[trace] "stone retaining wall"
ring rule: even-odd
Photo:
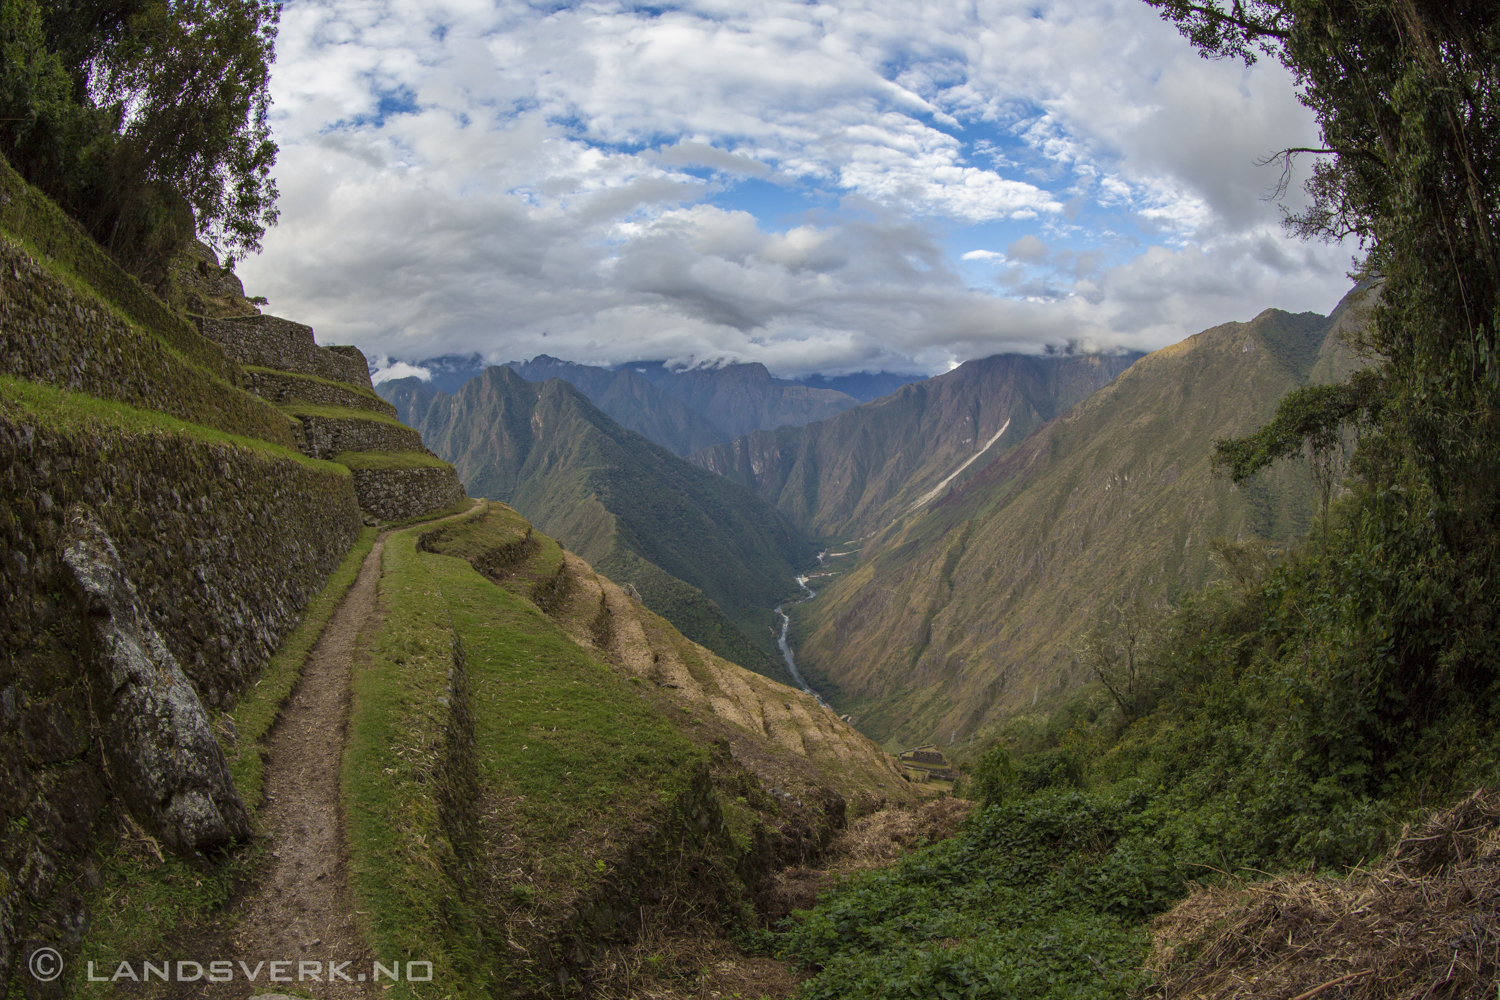
[[[403,520],[452,506],[465,498],[465,491],[452,466],[399,469],[352,469],[355,490],[361,507],[382,520],[389,521]]]
[[[316,404],[371,411],[394,418],[398,415],[395,407],[377,396],[360,391],[347,383],[330,381],[291,373],[246,369],[244,375],[246,386],[257,395],[273,403],[300,401]]]
[[[219,344],[230,358],[242,365],[252,365],[319,377],[347,383],[373,391],[365,358],[357,348],[342,346],[336,350],[317,345],[311,327],[273,316],[261,315],[218,319],[203,317],[197,318],[203,334]]]
[[[184,362],[165,342],[131,325],[92,297],[86,297],[51,274],[19,246],[0,236],[0,373],[165,413],[231,433],[257,437],[294,448],[293,425],[268,404],[225,380],[219,372]],[[205,341],[203,347],[218,350]]]
[[[302,450],[313,457],[327,459],[345,451],[364,452],[425,452],[420,433],[407,426],[375,420],[364,420],[352,417],[337,417],[306,416],[301,418],[303,430]]]
[[[110,781],[90,740],[109,708],[110,686],[91,665],[81,611],[60,556],[68,508],[81,503],[91,509],[114,543],[151,620],[204,703],[224,708],[251,682],[356,538],[361,520],[350,476],[265,452],[166,433],[126,433],[100,422],[81,432],[62,433],[19,411],[0,407],[0,830],[0,996],[33,947],[48,943],[66,952],[80,940],[87,920],[75,884],[98,817],[111,801]]]

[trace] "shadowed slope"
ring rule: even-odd
[[[632,431],[622,428],[559,378],[535,385],[506,367],[492,367],[453,397],[417,385],[393,383],[390,397],[436,453],[451,459],[473,494],[505,501],[612,578],[635,585],[649,606],[694,640],[737,663],[776,674],[772,607],[795,589],[795,570],[812,560],[812,546],[780,514],[737,485],[691,465]]]
[[[625,428],[635,431],[681,456],[729,439],[730,435],[674,396],[658,388],[642,376],[627,369],[615,370],[563,361],[543,354],[525,362],[512,362],[509,366],[529,382],[544,382],[551,378],[561,378],[576,388],[597,407]]]

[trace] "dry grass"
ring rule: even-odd
[[[1434,814],[1418,829],[1406,828],[1378,868],[1354,870],[1344,876],[1296,874],[1259,882],[1203,887],[1155,922],[1152,966],[1159,972],[1158,997],[1209,1000],[1267,997],[1332,1000],[1441,1000],[1500,996],[1500,794],[1499,788],[1478,791],[1452,808]]]
[[[590,968],[589,996],[595,1000],[700,1000],[704,998],[744,998],[748,1000],[784,1000],[793,996],[804,976],[794,973],[787,963],[764,957],[745,956],[709,924],[684,925],[680,913],[665,920],[645,916],[639,936],[630,946],[609,949]]]

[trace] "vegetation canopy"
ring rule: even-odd
[[[100,0],[42,4],[32,0],[2,0],[0,10],[0,150],[19,172],[60,204],[131,272],[153,283],[163,278],[167,259],[197,234],[231,259],[258,250],[265,229],[276,222],[276,186],[270,175],[277,149],[268,134],[269,73],[280,5],[268,0]]]

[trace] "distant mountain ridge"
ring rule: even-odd
[[[727,432],[730,438],[759,429],[767,430],[786,425],[797,426],[826,418],[859,405],[860,400],[843,392],[776,378],[761,363],[737,363],[674,370],[662,362],[634,362],[621,367],[645,378],[658,388],[674,396]]]
[[[731,439],[750,430],[802,424],[836,414],[927,376],[884,372],[831,376],[814,375],[802,380],[776,378],[762,364],[732,364],[685,369],[670,368],[664,361],[641,361],[610,367],[581,364],[542,354],[529,360],[506,363],[529,381],[539,382],[556,376],[569,382],[614,420],[682,456]],[[452,395],[489,366],[479,354],[432,357],[414,364],[427,371],[426,385]]]
[[[544,355],[539,355],[527,362],[511,362],[508,366],[530,382],[544,382],[550,378],[560,378],[574,386],[596,406],[622,426],[635,431],[681,456],[729,439],[730,435],[675,396],[662,390],[641,375],[628,369],[611,369],[574,363]]]
[[[691,455],[690,461],[740,482],[786,514],[801,529],[818,538],[880,529],[933,491],[947,486],[962,474],[973,474],[1047,421],[1110,382],[1142,354],[1041,356],[1009,354],[971,361],[947,374],[904,386],[888,396],[809,425],[757,431]]]
[[[1043,696],[1085,681],[1068,647],[1095,612],[1137,597],[1156,603],[1201,586],[1212,572],[1208,543],[1217,538],[1289,542],[1307,534],[1318,501],[1306,468],[1282,467],[1239,489],[1211,474],[1212,440],[1249,432],[1268,419],[1282,395],[1300,385],[1338,380],[1358,363],[1342,337],[1363,320],[1365,291],[1355,290],[1330,317],[1268,310],[1249,323],[1226,323],[1141,359],[1108,385],[1052,421],[924,509],[902,513],[864,542],[855,565],[795,612],[799,667],[842,712],[852,712],[861,730],[888,744],[964,740]]]
[[[813,546],[783,515],[738,485],[693,466],[634,431],[623,428],[562,378],[532,384],[507,366],[492,366],[453,396],[434,390],[415,377],[385,382],[378,389],[421,432],[425,444],[438,454],[449,456],[472,495],[503,501],[611,578],[637,587],[645,603],[691,638],[734,662],[779,677],[782,671],[775,658],[772,607],[796,589],[794,574],[813,560]]]

